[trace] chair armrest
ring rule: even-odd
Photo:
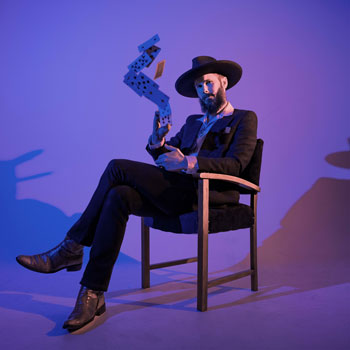
[[[207,179],[218,180],[227,181],[235,184],[246,189],[256,191],[256,192],[260,192],[260,187],[248,181],[238,177],[223,174],[213,173],[196,173],[191,175],[195,178],[202,179]]]

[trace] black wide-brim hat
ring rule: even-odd
[[[215,73],[222,75],[227,77],[228,81],[228,85],[226,89],[229,89],[238,83],[242,75],[242,69],[240,65],[235,62],[227,60],[216,60],[215,58],[208,56],[197,56],[192,61],[192,68],[180,76],[175,83],[175,87],[178,93],[184,96],[193,98],[198,97],[194,84],[195,80],[204,75],[204,74]]]

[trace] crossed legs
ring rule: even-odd
[[[31,256],[20,255],[16,258],[19,263],[28,269],[44,273],[52,273],[64,269],[71,271],[79,270],[82,264],[83,246],[91,246],[90,257],[81,281],[81,288],[73,311],[63,326],[70,331],[77,330],[92,321],[96,315],[102,314],[105,310],[105,305],[103,292],[107,290],[114,265],[119,253],[124,236],[127,222],[130,214],[141,216],[151,216],[159,211],[168,214],[176,214],[191,211],[197,202],[196,185],[191,175],[169,172],[152,165],[128,160],[111,160],[101,177],[98,185],[87,207],[79,219],[68,232],[66,238],[59,245],[47,252]]]
[[[160,211],[169,214],[175,214],[192,210],[197,200],[194,180],[190,175],[170,172],[164,170],[152,165],[128,160],[112,160],[108,165],[101,178],[97,188],[82,216],[68,232],[68,236],[78,243],[84,245],[91,246],[90,257],[80,284],[92,289],[102,291],[107,291],[114,264],[118,256],[123,239],[127,222],[130,214],[141,216],[150,216]]]

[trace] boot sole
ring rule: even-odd
[[[70,272],[77,271],[81,270],[82,266],[82,262],[81,264],[73,265],[66,268],[67,271]]]
[[[95,316],[101,316],[104,312],[105,314],[106,309],[106,305],[104,304],[97,310],[96,311],[94,317],[88,321],[81,325],[77,326],[72,326],[71,328],[68,324],[67,326],[63,325],[63,327],[65,330],[66,328],[68,332],[73,332],[78,330],[84,327],[90,323],[95,319]]]

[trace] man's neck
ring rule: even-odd
[[[217,118],[219,116],[225,116],[232,115],[234,111],[234,109],[230,102],[226,100],[226,101],[223,107],[216,113],[218,114],[209,114],[207,111],[205,115],[204,114],[205,119],[209,120],[213,118]]]
[[[230,103],[227,101],[225,101],[222,105],[215,113],[211,113],[207,112],[207,115],[210,117],[208,118],[214,117],[222,113],[228,105]]]

